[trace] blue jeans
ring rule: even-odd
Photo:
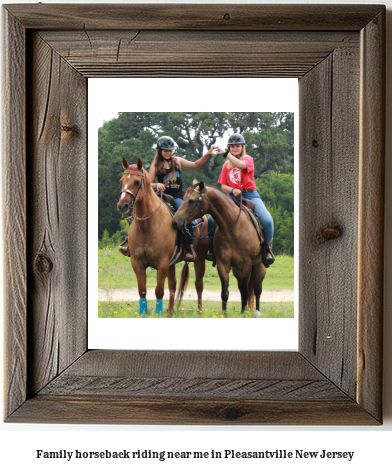
[[[188,233],[187,231],[186,235],[189,241],[189,244],[193,246],[194,244],[194,228],[192,223],[189,223],[187,226]],[[183,199],[181,198],[175,198],[175,210],[177,211],[181,205],[183,201]]]
[[[255,190],[243,192],[243,197],[253,202],[255,206],[254,212],[258,215],[260,222],[263,227],[267,243],[271,242],[273,238],[273,232],[274,230],[272,217],[260,197],[258,192]],[[209,237],[211,238],[213,237],[216,226],[214,219],[209,215],[208,222],[208,227]],[[234,197],[234,195],[230,193],[229,197]]]

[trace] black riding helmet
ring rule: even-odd
[[[238,133],[235,133],[231,135],[228,140],[228,145],[241,144],[245,145],[245,140],[243,136],[242,135]]]
[[[168,136],[163,136],[159,138],[157,142],[157,148],[164,150],[172,150],[176,149],[177,145],[176,144],[172,138]]]

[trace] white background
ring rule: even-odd
[[[98,193],[97,184],[98,129],[104,122],[117,117],[117,112],[134,111],[154,112],[202,111],[227,112],[237,111],[244,112],[295,112],[296,130],[298,123],[298,81],[294,79],[229,79],[202,79],[184,78],[182,79],[90,79],[88,88],[89,100],[89,202],[95,202]],[[233,350],[297,350],[298,328],[297,319],[160,319],[97,319],[97,254],[96,250],[97,234],[97,209],[89,214],[89,348],[112,349]],[[147,299],[155,302],[155,293],[148,292]],[[237,95],[242,99],[232,102],[226,99]],[[119,171],[122,169],[121,162],[122,157],[118,157]],[[198,91],[190,95],[189,91]],[[237,287],[230,287],[235,291]]]
[[[380,427],[323,427],[257,426],[253,427],[153,426],[118,426],[1,424],[0,439],[0,466],[3,472],[26,472],[51,474],[55,471],[59,473],[107,473],[108,469],[116,469],[116,473],[146,472],[198,473],[202,470],[208,472],[224,470],[229,473],[245,470],[250,473],[259,473],[269,469],[279,472],[324,473],[337,472],[354,473],[366,471],[390,472],[390,449],[392,441],[392,296],[392,245],[389,237],[392,231],[392,176],[391,157],[392,149],[391,116],[392,108],[391,55],[392,0],[385,0],[388,9],[387,24],[387,123],[386,201],[385,220],[386,226],[385,279],[384,372],[384,425]],[[355,451],[354,461],[328,460],[261,461],[253,460],[233,460],[228,462],[209,460],[200,460],[192,462],[185,460],[159,462],[155,460],[145,462],[105,461],[82,461],[75,463],[64,461],[42,461],[35,458],[35,449],[56,450],[62,449],[86,451],[91,450],[136,450],[140,449],[202,451],[233,449],[240,451],[255,451],[270,449],[306,450]],[[326,3],[362,3],[358,1],[334,0]],[[285,3],[316,3],[303,0],[299,2],[285,0]],[[265,2],[248,0],[247,3],[271,3],[271,0]],[[382,2],[367,0],[366,3],[378,4]],[[27,3],[14,0],[12,3]]]

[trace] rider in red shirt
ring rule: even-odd
[[[275,262],[275,258],[272,253],[273,225],[272,217],[261,199],[257,190],[254,178],[254,163],[252,158],[246,154],[245,147],[245,139],[241,134],[235,133],[228,138],[228,152],[219,152],[227,157],[227,161],[223,166],[218,182],[222,185],[222,190],[235,198],[241,194],[247,199],[252,201],[255,206],[254,212],[258,215],[260,221],[268,244],[267,258],[266,262],[268,266]],[[208,221],[208,227],[209,235],[213,236],[215,223],[210,215]],[[209,250],[206,256],[207,259],[211,259],[211,254]],[[212,238],[210,247],[211,248],[213,240]]]

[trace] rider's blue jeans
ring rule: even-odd
[[[243,198],[250,200],[254,203],[255,207],[254,211],[258,216],[264,231],[267,242],[270,243],[273,238],[273,232],[274,230],[272,217],[260,197],[258,192],[255,190],[243,190]],[[210,215],[208,219],[208,234],[211,239],[214,233],[216,226],[215,222],[211,215]],[[234,197],[233,193],[228,195],[231,197]]]

